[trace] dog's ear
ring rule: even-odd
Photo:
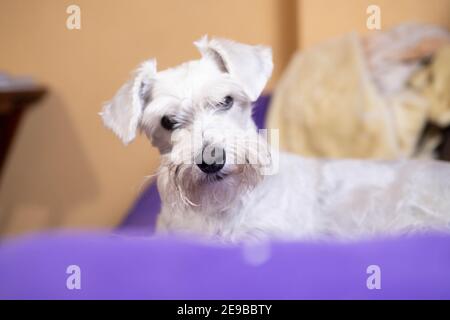
[[[151,95],[151,88],[154,77],[156,74],[156,61],[152,59],[143,63],[135,72],[134,77],[122,86],[115,95],[112,100],[105,104],[100,114],[103,120],[104,125],[109,128],[126,144],[130,143],[136,136],[137,130],[139,126],[143,110]]]
[[[258,98],[267,82],[272,72],[273,67],[272,56],[272,52],[269,47],[261,46],[254,46],[238,43],[230,40],[215,38],[208,40],[206,35],[194,43],[201,53],[204,58],[212,59],[219,67],[222,71],[230,74],[240,83],[251,100],[254,101]]]

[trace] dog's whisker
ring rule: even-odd
[[[157,173],[155,173],[153,174],[147,175],[143,177],[143,180],[140,185],[138,189],[140,193],[141,191],[142,193],[143,188],[148,184],[149,180],[156,177],[157,175]]]

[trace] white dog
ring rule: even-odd
[[[271,50],[267,47],[246,45],[223,39],[209,39],[205,37],[195,43],[202,55],[201,59],[185,63],[175,68],[157,72],[155,60],[145,61],[137,71],[133,79],[126,83],[103,109],[102,115],[105,125],[111,129],[127,144],[134,139],[138,130],[143,130],[161,154],[161,164],[158,174],[158,188],[163,202],[158,224],[158,230],[190,233],[215,237],[227,241],[237,241],[270,237],[285,239],[296,239],[334,237],[349,239],[380,234],[391,234],[430,229],[449,230],[450,214],[450,165],[434,161],[415,161],[383,162],[350,160],[330,161],[304,158],[272,151],[258,133],[251,117],[252,104],[259,96],[272,72]]]

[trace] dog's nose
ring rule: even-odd
[[[203,149],[201,161],[197,161],[197,165],[202,172],[209,174],[217,173],[224,167],[226,160],[226,154],[224,149],[219,147],[214,147],[208,146]]]

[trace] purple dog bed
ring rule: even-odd
[[[350,244],[272,243],[255,247],[213,247],[185,240],[135,237],[99,234],[66,235],[46,234],[3,243],[0,247],[0,299],[242,299],[450,299],[450,237],[437,235]],[[78,265],[80,272],[80,289],[68,290],[66,283],[69,276],[66,272],[69,265]],[[380,289],[367,288],[368,268],[371,264],[380,267]]]
[[[155,185],[151,184],[139,198],[115,234],[98,233],[90,234],[47,233],[3,242],[0,246],[0,299],[450,299],[450,236],[438,235],[418,236],[347,244],[329,243],[288,243],[274,242],[251,247],[246,246],[218,247],[184,239],[150,237],[161,204]],[[263,126],[269,98],[264,96],[257,103],[255,109],[255,120],[259,128]],[[66,282],[71,275],[65,272],[72,264],[80,268],[80,289],[69,289]],[[370,266],[375,266],[379,288],[367,287],[373,271]]]

